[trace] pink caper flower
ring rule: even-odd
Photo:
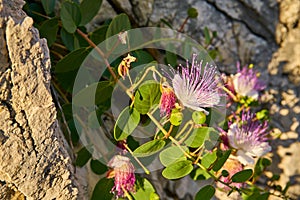
[[[113,178],[114,176],[114,186],[111,191],[115,193],[117,197],[124,197],[126,192],[134,192],[135,175],[134,172],[135,169],[129,158],[121,155],[116,155],[108,162],[108,166],[113,169],[112,170],[108,172],[107,177],[109,178]]]
[[[172,84],[176,97],[178,98],[182,105],[192,109],[196,111],[203,111],[207,116],[208,112],[203,108],[210,108],[215,106],[219,104],[220,100],[220,79],[217,75],[217,70],[216,66],[209,66],[208,63],[203,67],[202,64],[202,60],[199,64],[196,60],[197,55],[194,53],[192,60],[192,64],[193,65],[189,66],[188,61],[186,66],[184,67],[180,65],[180,68],[177,69],[177,71],[173,70],[174,77],[170,79],[172,79]]]
[[[266,86],[265,83],[260,80],[257,72],[255,72],[251,64],[249,67],[243,67],[242,71],[240,68],[240,64],[238,62],[237,66],[238,72],[232,78],[232,80],[235,92],[239,95],[243,97],[249,97],[255,100],[258,100],[259,94],[259,92],[263,90]]]
[[[240,162],[245,165],[249,164],[254,165],[254,158],[262,156],[271,151],[271,147],[267,140],[268,130],[268,124],[265,120],[262,124],[255,116],[255,114],[248,112],[242,112],[241,120],[237,120],[237,121],[229,125],[229,129],[227,134],[229,143],[231,147],[237,149],[237,157]]]

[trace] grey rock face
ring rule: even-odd
[[[0,44],[1,48],[0,57],[0,146],[0,165],[1,197],[6,198],[10,198],[11,191],[27,199],[76,199],[79,197],[78,190],[78,186],[75,180],[73,167],[69,156],[66,150],[68,147],[62,135],[56,119],[56,109],[51,97],[50,86],[50,63],[49,52],[46,40],[39,38],[39,33],[33,26],[33,22],[31,18],[25,16],[25,13],[21,10],[24,3],[22,0],[0,0]]]

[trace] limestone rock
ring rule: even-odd
[[[79,196],[79,184],[75,181],[74,170],[68,152],[67,153],[68,146],[63,137],[56,119],[56,109],[50,91],[50,59],[46,39],[40,39],[37,29],[33,27],[33,20],[25,15],[22,9],[25,1],[19,0],[0,0],[0,45],[1,49],[0,56],[0,145],[0,163],[1,199],[9,198],[12,191],[27,199],[77,199]]]

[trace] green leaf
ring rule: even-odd
[[[75,3],[67,1],[66,1],[62,3],[60,13],[61,18],[63,26],[69,33],[74,33],[76,30],[81,20],[81,15],[79,6]]]
[[[137,187],[136,192],[131,194],[133,196],[135,200],[154,200],[156,199],[155,194],[158,195],[155,192],[155,190],[151,183],[146,178],[142,178],[138,179],[138,177],[136,183]]]
[[[213,167],[213,170],[216,171],[217,171],[222,168],[222,167],[228,158],[231,153],[231,150],[228,150],[224,152],[219,156],[217,153],[218,157],[218,158]]]
[[[159,103],[161,94],[160,89],[160,84],[153,80],[148,80],[141,84],[135,93],[134,106],[137,110],[139,112],[142,114],[147,114],[149,110]]]
[[[103,174],[108,171],[108,167],[98,160],[91,159],[90,166],[91,168],[94,173],[99,175]]]
[[[216,151],[212,151],[214,152],[209,152],[202,157],[201,163],[205,168],[209,168],[211,165],[212,164],[216,161],[217,158]]]
[[[145,143],[134,150],[133,155],[137,157],[144,157],[152,155],[158,152],[165,146],[166,142],[163,140],[158,140],[156,139]]]
[[[89,45],[77,32],[73,33],[69,33],[63,28],[61,28],[60,34],[63,42],[69,51],[77,50],[78,49],[84,47],[88,47]]]
[[[51,18],[53,19],[46,20],[39,28],[40,36],[47,39],[47,43],[49,47],[55,42],[57,33],[58,31],[58,19],[56,18]]]
[[[210,33],[207,27],[205,27],[203,33],[204,31],[205,43],[208,44],[212,41],[211,40]]]
[[[170,23],[164,19],[162,18],[159,20],[166,25],[171,29],[173,29],[172,25],[170,24],[172,23]]]
[[[122,13],[123,14],[118,15],[114,18],[110,24],[106,33],[106,38],[108,38],[116,34],[120,34],[118,33],[131,29],[131,26],[130,21],[127,15]]]
[[[102,2],[102,0],[83,0],[80,5],[80,9],[82,17],[81,19],[80,26],[84,26],[85,25],[93,19],[97,14],[101,6]]]
[[[41,0],[42,4],[43,7],[47,15],[52,14],[50,13],[54,12],[55,4],[56,4],[56,0]]]
[[[177,66],[177,55],[174,53],[167,51],[166,54],[166,64],[170,64],[172,66]]]
[[[189,174],[193,169],[192,161],[188,160],[184,160],[186,161],[179,161],[172,164],[166,167],[162,172],[162,174],[165,178],[170,179],[176,179],[181,178]]]
[[[202,187],[197,193],[195,197],[195,200],[209,200],[213,197],[215,193],[215,189],[214,187],[210,185],[205,185],[207,186]]]
[[[73,103],[74,105],[85,106],[90,106],[99,105],[106,101],[110,99],[112,94],[113,88],[113,83],[108,81],[100,81],[102,82],[94,83],[92,84],[78,92],[73,98]],[[95,99],[90,98],[88,97],[94,96],[95,94]]]
[[[80,167],[83,167],[88,161],[91,157],[92,156],[89,150],[85,147],[83,147],[77,154],[76,160],[75,164]]]
[[[74,51],[70,53],[63,58],[57,63],[55,67],[55,71],[56,73],[60,73],[72,71],[77,70],[79,69],[82,63],[88,54],[89,54],[90,50],[89,48],[81,48],[79,49]]]
[[[137,126],[140,120],[140,116],[139,112],[137,112],[135,108],[132,108],[126,107],[120,114],[118,118],[114,127],[114,138],[118,141],[126,139],[134,130]]]
[[[91,199],[92,200],[100,200],[98,199],[105,200],[112,200],[114,195],[111,192],[112,187],[113,189],[114,183],[114,179],[111,179],[103,178],[99,180],[94,189],[93,192]]]
[[[187,12],[189,17],[192,18],[197,18],[198,14],[198,12],[196,8],[190,7],[192,8],[189,8]]]
[[[217,131],[213,128],[209,127],[202,127],[200,128],[194,129],[194,131],[192,133],[185,142],[186,145],[190,147],[195,148],[201,147],[204,143],[205,140],[209,139],[209,134],[213,133],[211,132],[215,132]]]
[[[197,168],[193,170],[190,175],[191,175],[192,179],[195,180],[206,180],[212,177],[211,176],[206,170],[199,168]]]
[[[132,54],[132,56],[136,57],[136,62],[131,63],[131,68],[133,68],[137,66],[140,66],[144,64],[148,64],[152,62],[154,60],[152,56],[147,51],[143,50],[138,50],[131,52]],[[153,64],[149,66],[155,65]]]
[[[223,177],[228,177],[229,176],[229,172],[226,170],[222,170],[221,174],[222,174]]]
[[[30,3],[27,1],[25,2],[28,2],[24,5],[23,9],[29,16],[33,18],[35,23],[38,24],[46,20],[45,19],[45,18],[39,15],[39,13],[43,13],[44,11],[44,10],[41,4],[37,3]]]
[[[98,29],[94,30],[91,34],[90,32],[90,39],[96,44],[98,44],[102,42],[106,39],[106,34],[108,27],[108,25],[102,25],[104,26],[100,26]]]
[[[176,162],[180,161],[187,160],[187,159],[184,154],[178,146],[172,146],[168,148],[163,150],[159,155],[160,160],[163,165],[167,167],[168,166]],[[186,147],[181,147],[183,148],[185,152],[188,152],[188,148]]]
[[[252,169],[247,169],[243,170],[239,172],[238,172],[231,177],[232,181],[234,182],[241,183],[246,181],[250,179],[253,173]]]

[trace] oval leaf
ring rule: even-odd
[[[54,12],[55,4],[56,4],[56,0],[41,0],[42,4],[43,7],[47,15],[52,14],[50,13]]]
[[[83,0],[80,5],[80,9],[82,17],[80,24],[80,26],[84,26],[85,25],[93,19],[97,14],[101,6],[102,2],[102,0]]]
[[[69,33],[74,33],[76,30],[81,20],[81,18],[80,9],[78,5],[72,2],[66,1],[62,3],[60,14],[63,26]]]
[[[91,159],[90,166],[92,170],[94,173],[99,175],[104,173],[108,171],[108,167],[102,163],[98,160]]]
[[[118,33],[131,29],[131,26],[130,21],[127,15],[123,13],[114,18],[110,24],[106,33],[106,38],[108,38],[116,34],[120,34]]]
[[[182,161],[176,162],[166,167],[162,172],[162,174],[165,178],[170,179],[176,179],[181,178],[189,174],[193,169],[192,161],[188,160],[184,160],[186,161]]]
[[[208,127],[203,127],[195,129],[194,130],[192,133],[185,142],[186,145],[190,147],[195,148],[201,147],[204,143],[204,141],[208,139],[211,132],[216,132],[214,128]]]
[[[58,31],[58,20],[57,18],[54,18],[47,20],[39,27],[39,31],[42,38],[43,37],[47,39],[47,43],[49,47],[55,42],[57,33]]]
[[[139,112],[137,112],[135,108],[130,109],[129,107],[126,107],[120,114],[116,122],[114,129],[114,138],[118,141],[126,139],[134,130],[137,126],[140,120],[140,116]]]
[[[135,94],[134,102],[134,106],[137,110],[139,112],[142,114],[147,114],[149,110],[159,103],[161,94],[160,89],[160,84],[153,80],[148,80],[150,81],[146,81],[142,84],[139,87]]]
[[[205,185],[207,186],[202,187],[198,192],[196,195],[195,200],[209,200],[213,197],[215,193],[215,189],[214,187],[210,185]]]
[[[232,181],[235,182],[240,183],[244,182],[248,180],[252,177],[253,172],[252,169],[246,169],[244,170],[243,170],[239,172],[238,172],[231,177]]]
[[[138,178],[137,176],[136,187],[136,192],[130,194],[135,198],[133,199],[140,200],[152,200],[154,199],[150,197],[154,195],[156,195],[155,190],[151,183],[145,178]]]
[[[89,45],[86,40],[83,39],[77,32],[73,33],[71,33],[67,32],[64,28],[61,28],[60,34],[63,42],[69,51],[73,51],[83,47],[88,47]]]
[[[222,168],[222,167],[228,158],[231,153],[231,150],[226,150],[228,151],[223,152],[221,156],[218,156],[218,158],[213,167],[213,170],[216,171],[217,171]]]
[[[90,33],[90,37],[92,41],[96,44],[98,44],[105,40],[105,36],[108,28],[108,25],[105,25],[101,26],[92,32]]]
[[[184,154],[180,149],[178,146],[172,146],[162,151],[159,155],[160,160],[161,162],[164,166],[168,166],[176,162],[180,161],[187,160],[187,159]],[[187,152],[188,152],[188,148],[186,147],[181,147]]]
[[[154,140],[147,142],[136,149],[134,150],[133,155],[137,157],[144,157],[152,155],[156,153],[162,149],[165,145],[166,142],[163,140]]]
[[[113,89],[113,83],[108,81],[100,81],[102,82],[92,84],[78,92],[73,98],[73,103],[74,105],[85,106],[90,106],[99,105],[107,100],[111,97]],[[92,96],[94,96],[95,94],[95,99],[89,98]]]
[[[209,168],[211,165],[212,164],[216,161],[217,158],[216,151],[212,151],[214,152],[209,152],[202,157],[201,163],[205,168]]]
[[[55,72],[58,73],[73,71],[79,69],[79,68],[86,57],[89,54],[90,50],[89,48],[81,48],[79,49],[74,51],[70,53],[63,58],[56,64],[55,68]]]
[[[92,200],[100,200],[98,199],[105,200],[109,200],[113,199],[114,194],[110,192],[114,185],[114,180],[112,179],[103,178],[99,180],[94,189],[93,192],[91,199]]]
[[[77,154],[76,160],[75,164],[80,167],[84,166],[88,161],[91,157],[92,156],[90,152],[87,148],[83,147]]]

